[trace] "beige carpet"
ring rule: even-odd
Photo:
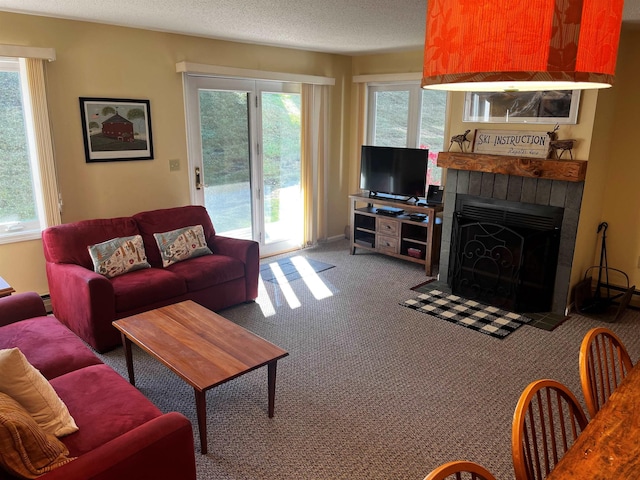
[[[499,479],[513,479],[510,446],[511,417],[518,397],[528,383],[543,376],[564,382],[582,399],[578,375],[578,353],[580,341],[588,329],[605,323],[575,315],[551,332],[525,325],[501,341],[403,307],[398,303],[415,294],[409,288],[426,280],[422,266],[372,253],[350,255],[347,241],[338,241],[296,253],[336,267],[283,285],[264,282],[258,303],[238,306],[222,312],[224,316],[288,350],[291,355],[279,362],[275,417],[268,419],[266,369],[257,370],[207,392],[209,454],[201,455],[196,445],[198,479],[421,479],[440,463],[463,458],[483,463]],[[165,368],[136,349],[136,385],[164,411],[178,410],[196,423],[193,391]],[[619,322],[608,325],[622,337],[635,363],[640,355],[637,312],[628,310]],[[101,357],[126,377],[122,348]],[[197,426],[193,433],[198,446]]]

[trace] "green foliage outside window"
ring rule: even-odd
[[[409,113],[410,95],[409,90],[399,90],[375,91],[375,144],[380,146],[421,148],[429,150],[429,164],[427,176],[427,184],[441,185],[442,169],[436,166],[437,153],[444,149],[444,132],[447,96],[446,92],[427,90],[421,92],[422,99],[418,145],[407,145],[407,136]]]
[[[0,71],[0,223],[32,221],[37,219],[34,196],[34,189],[31,172],[27,138],[22,103],[19,73],[10,71]]]
[[[203,91],[200,95],[200,105],[202,150],[205,172],[214,172],[213,178],[206,178],[207,185],[222,185],[249,181],[249,128],[247,122],[247,94],[242,92],[214,91]],[[299,182],[300,156],[300,96],[295,94],[264,94],[262,98],[264,183],[272,188],[281,188]]]

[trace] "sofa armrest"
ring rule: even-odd
[[[58,264],[47,262],[46,267],[54,315],[74,332],[98,351],[102,352],[120,344],[120,336],[112,325],[115,318],[115,295],[111,281],[102,275],[76,264]]]
[[[209,245],[214,254],[219,254],[237,258],[245,264],[246,294],[246,301],[251,301],[258,297],[258,281],[260,265],[259,252],[259,245],[257,241],[242,239],[238,239],[217,235],[215,235]]]
[[[65,480],[74,479],[97,480],[137,480],[147,478],[157,480],[196,480],[196,472],[193,435],[191,423],[185,416],[177,412],[170,412],[154,419],[77,458],[73,461],[42,476],[42,480]]]
[[[0,298],[0,326],[5,325],[30,318],[42,316],[46,316],[46,310],[43,302],[40,296],[34,292],[26,292]]]

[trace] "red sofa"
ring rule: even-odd
[[[257,242],[217,236],[206,209],[200,206],[185,206],[139,213],[130,217],[80,221],[47,228],[42,235],[47,274],[53,311],[57,318],[100,353],[121,345],[120,333],[111,325],[114,320],[149,310],[190,299],[214,311],[245,302],[253,301],[258,295],[259,249]],[[138,235],[142,236],[147,259],[152,268],[141,269],[111,278],[95,273],[88,247],[114,238]],[[202,224],[207,245],[214,254],[192,258],[163,268],[160,252],[152,234],[165,232]]]
[[[38,478],[49,480],[109,480],[138,479],[147,478],[172,480],[196,478],[195,459],[192,426],[188,419],[178,412],[164,414],[125,379],[105,364],[70,331],[55,318],[46,314],[43,302],[36,293],[29,292],[0,298],[0,349],[18,347],[30,363],[47,378],[68,409],[79,429],[75,432],[59,439],[69,448],[69,455],[76,459]],[[0,480],[15,479],[0,466]]]

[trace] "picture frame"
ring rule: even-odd
[[[463,118],[463,122],[490,123],[550,124],[577,124],[580,95],[580,90],[549,90],[551,91],[517,92],[466,92]]]
[[[79,97],[84,142],[85,158],[87,163],[100,162],[143,160],[153,160],[153,149],[150,108],[150,100],[145,100]]]

